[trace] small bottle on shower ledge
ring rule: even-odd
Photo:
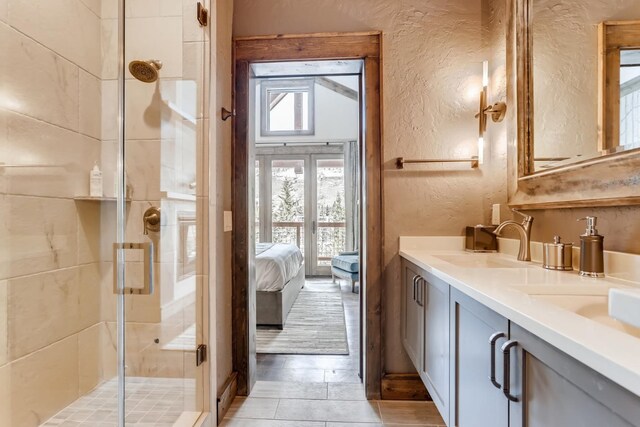
[[[102,173],[99,168],[96,161],[93,168],[90,172],[90,186],[89,193],[90,197],[103,197],[103,184]]]

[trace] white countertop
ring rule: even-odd
[[[564,272],[544,270],[538,262],[523,263],[523,268],[466,268],[455,265],[436,257],[440,255],[475,255],[464,251],[464,237],[400,237],[400,256],[440,278],[458,290],[519,325],[533,334],[639,396],[640,392],[640,339],[633,336],[540,299],[529,293],[568,295],[607,295],[610,287],[640,286],[629,280],[637,279],[636,272],[640,263],[640,256],[625,254],[607,253],[605,257],[605,272],[611,276],[600,279],[581,277],[576,271]],[[507,252],[517,250],[517,242],[500,238],[500,246]],[[518,262],[514,256],[507,253],[490,254],[501,261]],[[541,245],[532,243],[532,250],[534,262]],[[624,280],[616,279],[614,269]]]

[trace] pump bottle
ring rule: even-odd
[[[596,227],[597,221],[597,217],[588,216],[577,221],[587,221],[587,227],[585,233],[580,236],[581,245],[580,246],[580,275],[595,278],[604,277],[603,243],[604,237],[598,233]]]

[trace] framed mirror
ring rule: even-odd
[[[640,18],[640,0],[592,1],[587,5],[579,0],[510,0],[507,41],[508,102],[513,106],[509,120],[509,139],[516,142],[510,149],[510,205],[525,208],[537,208],[628,205],[640,203],[640,74],[640,21],[619,21],[623,18]]]

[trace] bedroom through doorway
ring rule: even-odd
[[[361,233],[360,209],[362,78],[362,60],[320,61],[255,63],[250,65],[249,118],[249,139],[252,146],[250,164],[254,165],[250,200],[254,200],[250,217],[255,226],[248,232],[255,273],[257,380],[251,396],[278,387],[278,383],[306,383],[300,387],[310,390],[354,391],[364,396],[362,385],[360,263]]]

